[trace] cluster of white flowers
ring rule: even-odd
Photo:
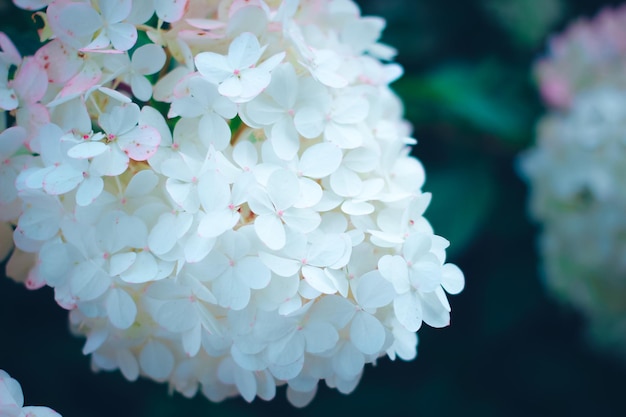
[[[573,68],[587,68],[586,72],[577,74],[578,79],[585,79],[585,85],[578,85],[569,91],[574,95],[565,103],[548,103],[556,106],[538,125],[536,146],[525,154],[521,161],[521,168],[531,187],[530,208],[532,216],[542,223],[543,230],[540,242],[548,288],[564,300],[576,306],[584,312],[589,322],[589,331],[595,343],[609,347],[622,354],[626,353],[626,221],[626,82],[626,26],[615,27],[616,22],[626,22],[626,8],[620,8],[613,14],[606,10],[591,22],[577,22],[559,40],[560,50],[579,51],[575,56],[599,56],[598,61],[575,58],[569,67],[563,55],[558,54],[539,63],[541,69],[551,68],[572,68],[571,72],[563,72],[561,85],[573,85]],[[539,79],[543,83],[554,83],[555,78]],[[603,44],[606,55],[594,48]],[[576,65],[582,61],[586,61],[584,66]],[[617,44],[622,47],[618,54]]]
[[[563,32],[550,40],[547,54],[535,64],[534,70],[542,97],[547,105],[556,108],[569,108],[579,92],[602,86],[613,88],[626,88],[626,41],[626,4],[618,8],[605,8],[593,20],[581,19],[574,22]]]
[[[38,406],[28,406],[24,407],[24,396],[19,382],[12,378],[4,370],[0,370],[0,416],[5,417],[61,417],[58,413],[48,407]]]
[[[421,191],[425,174],[419,161],[409,156],[410,134],[400,101],[387,85],[401,75],[402,68],[389,62],[395,51],[378,42],[385,21],[375,17],[363,17],[352,0],[14,0],[18,6],[46,9],[37,13],[46,24],[39,34],[49,41],[31,57],[22,57],[6,37],[0,35],[0,108],[10,112],[9,127],[0,134],[0,210],[2,253],[9,254],[6,237],[12,235],[15,246],[8,264],[8,274],[32,287],[53,286],[57,303],[69,310],[73,331],[88,338],[82,352],[91,355],[94,369],[119,370],[131,381],[141,376],[169,383],[172,389],[190,397],[200,390],[213,401],[240,394],[248,401],[274,398],[277,385],[288,384],[287,397],[295,406],[304,406],[314,397],[319,379],[346,394],[355,389],[365,365],[384,355],[410,360],[416,356],[417,332],[423,322],[436,328],[449,325],[450,307],[445,293],[458,294],[465,284],[461,270],[444,259],[448,242],[435,234],[423,215],[431,196]]]

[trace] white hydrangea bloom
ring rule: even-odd
[[[13,249],[10,274],[32,287],[53,286],[58,304],[69,310],[73,331],[87,338],[83,352],[91,355],[94,369],[119,370],[131,381],[142,375],[166,383],[188,397],[199,391],[215,402],[239,394],[248,401],[274,398],[277,386],[287,385],[287,398],[298,407],[313,399],[320,380],[346,394],[355,388],[366,365],[385,355],[410,360],[416,356],[417,331],[423,322],[436,328],[449,325],[450,309],[446,295],[461,292],[465,281],[461,270],[445,260],[446,239],[436,236],[423,215],[431,196],[421,191],[425,176],[421,163],[408,155],[412,140],[398,98],[387,86],[403,72],[398,65],[380,61],[392,59],[394,50],[377,42],[385,21],[363,16],[351,0],[185,0],[124,0],[116,10],[103,5],[107,2],[53,0],[15,3],[46,9],[49,25],[43,32],[54,38],[31,57],[21,58],[6,37],[0,37],[0,108],[17,113],[17,125],[0,133],[2,226],[0,239],[13,232],[13,242],[1,244],[1,256]],[[152,41],[131,52],[139,29]],[[170,24],[153,28],[144,24],[154,14]],[[19,81],[29,74],[47,76],[47,83]],[[75,28],[69,24],[84,14],[85,19]]]
[[[60,414],[47,407],[39,406],[24,406],[24,398],[21,386],[15,379],[11,378],[9,374],[3,370],[0,370],[0,416],[7,417],[60,417]]]
[[[624,133],[626,126],[626,90],[598,88],[577,95],[568,113],[556,113],[546,116],[538,126],[537,146],[526,153],[521,162],[522,169],[532,188],[530,206],[533,217],[542,223],[541,249],[543,254],[547,284],[562,299],[580,308],[588,318],[594,339],[599,343],[611,346],[623,354],[626,347],[626,305],[622,302],[626,296],[626,196],[626,140]]]
[[[538,62],[535,68],[543,98],[553,111],[540,121],[537,131],[537,145],[521,158],[521,168],[531,187],[530,210],[534,218],[543,224],[543,232],[540,242],[548,287],[565,302],[572,304],[583,312],[588,322],[591,341],[623,356],[626,348],[626,307],[623,302],[626,292],[626,185],[626,141],[624,135],[626,124],[626,85],[625,81],[626,51],[623,40],[626,7],[606,8],[593,19],[581,19],[571,25],[551,42],[549,54]]]

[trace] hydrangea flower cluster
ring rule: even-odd
[[[2,255],[9,254],[11,237],[15,246],[8,264],[8,274],[30,287],[53,286],[57,303],[69,310],[73,331],[87,337],[83,352],[92,356],[93,369],[120,370],[129,381],[142,376],[166,383],[187,397],[200,391],[213,401],[240,394],[246,400],[274,398],[277,385],[286,385],[289,402],[302,407],[313,398],[320,380],[346,394],[355,389],[365,365],[384,355],[410,360],[416,356],[417,332],[423,322],[434,327],[448,326],[451,312],[446,295],[461,292],[465,280],[459,268],[445,261],[446,240],[436,235],[423,215],[432,197],[421,191],[425,173],[419,161],[409,156],[412,139],[398,98],[387,85],[402,74],[401,67],[390,62],[395,51],[378,42],[385,21],[363,16],[351,0],[14,0],[18,6],[35,9],[45,24],[39,34],[46,42],[33,56],[22,57],[6,36],[0,36],[0,107],[9,112],[9,126],[0,134]]]
[[[543,99],[550,106],[556,108],[569,108],[579,92],[599,86],[626,88],[626,74],[623,70],[626,66],[626,4],[618,8],[605,8],[593,20],[581,19],[572,23],[563,33],[552,38],[548,46],[547,56],[537,62],[534,70]]]
[[[576,76],[586,83],[569,91],[574,94],[567,108],[554,109],[540,121],[537,131],[537,145],[522,157],[521,167],[531,186],[530,207],[532,216],[542,223],[543,229],[540,244],[543,254],[547,284],[551,290],[566,301],[580,308],[587,315],[592,341],[623,354],[626,350],[626,217],[626,87],[623,81],[626,73],[626,46],[623,27],[614,26],[626,18],[626,7],[612,12],[604,11],[594,21],[574,24],[559,41],[560,51],[579,51],[569,67],[564,55],[558,54],[539,63],[539,69],[554,68],[571,68],[563,74],[562,85],[574,85],[572,75],[576,69],[582,70],[580,56],[585,56],[585,71]],[[596,45],[604,45],[605,56],[596,49]]]
[[[4,370],[0,370],[0,416],[5,417],[61,417],[58,413],[48,407],[38,406],[28,406],[24,407],[24,396],[19,382],[12,378]]]

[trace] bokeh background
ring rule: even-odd
[[[214,405],[200,395],[191,400],[169,393],[166,386],[145,380],[129,383],[118,373],[91,373],[88,358],[81,355],[82,340],[69,335],[66,312],[56,305],[50,288],[31,292],[1,276],[0,281],[0,366],[21,382],[28,405],[48,405],[67,417],[98,416],[161,417],[186,416],[337,416],[341,415],[382,416],[626,416],[626,351],[621,359],[593,349],[586,339],[584,319],[571,307],[552,298],[544,288],[536,241],[539,228],[527,219],[527,188],[515,170],[517,154],[532,144],[535,121],[545,111],[537,94],[531,72],[532,62],[544,53],[549,34],[561,31],[573,18],[592,15],[616,2],[592,0],[358,0],[364,15],[382,15],[388,23],[382,40],[398,48],[397,61],[405,67],[405,76],[393,86],[405,102],[407,114],[419,143],[412,152],[426,165],[427,177],[426,190],[433,192],[433,202],[426,214],[436,232],[450,240],[449,258],[464,270],[467,289],[452,298],[452,326],[444,329],[422,328],[419,332],[418,359],[409,363],[381,358],[375,367],[367,366],[358,389],[347,397],[321,384],[316,399],[306,409],[296,410],[286,402],[283,388],[271,403],[255,400],[251,405],[238,398]],[[24,54],[33,53],[39,44],[30,14],[16,9],[8,0],[0,0],[0,29],[10,35]]]

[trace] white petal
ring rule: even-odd
[[[422,319],[422,311],[421,304],[410,291],[394,299],[393,303],[395,316],[398,320],[408,331],[415,332],[421,327]]]
[[[396,294],[391,284],[387,281],[383,279],[379,271],[371,271],[358,278],[356,285],[355,297],[358,303],[363,307],[367,309],[376,309],[390,304]]]
[[[286,240],[285,230],[281,221],[274,215],[261,215],[256,218],[254,224],[254,228],[260,240],[272,250],[280,250],[285,246]]]
[[[303,175],[313,178],[323,178],[331,174],[337,170],[341,163],[342,157],[342,152],[336,145],[325,142],[323,143],[316,144],[306,149],[301,158],[299,168]]]
[[[172,332],[179,333],[185,332],[190,330],[199,323],[199,321],[191,301],[186,298],[168,301],[161,305],[156,314],[155,319],[158,323],[166,329]]]
[[[139,252],[133,265],[127,270],[120,274],[121,279],[128,283],[144,283],[153,280],[157,274],[159,269],[156,261],[152,254],[145,252]]]
[[[379,353],[385,341],[385,331],[383,326],[377,318],[365,312],[361,311],[362,312],[357,312],[352,321],[350,328],[350,339],[356,348],[366,355]]]
[[[378,266],[381,275],[387,280],[393,284],[394,288],[398,294],[402,294],[410,290],[410,284],[408,278],[408,272],[406,260],[400,256],[386,255],[379,259]]]
[[[323,352],[333,348],[337,344],[339,337],[337,330],[329,323],[317,321],[311,321],[306,326],[304,335],[306,342],[306,351],[314,354]]]
[[[442,282],[441,284],[446,291],[450,294],[458,294],[463,290],[464,286],[464,277],[462,272],[455,264],[447,264],[443,265],[442,270]]]
[[[312,287],[318,291],[325,294],[333,294],[337,292],[337,289],[334,284],[332,280],[326,275],[322,269],[315,267],[304,265],[302,268],[302,274],[307,283]]]
[[[348,380],[355,377],[361,373],[365,362],[363,354],[350,343],[344,343],[342,347],[332,359],[333,368],[340,378]]]
[[[137,307],[131,296],[124,290],[117,288],[113,288],[108,292],[105,305],[106,307],[108,318],[115,327],[119,329],[127,329],[134,323],[137,312]]]
[[[158,341],[152,340],[145,345],[142,350],[139,357],[139,361],[141,368],[146,375],[158,381],[162,381],[166,380],[173,370],[174,364],[174,357],[168,348]]]
[[[68,150],[67,155],[72,158],[83,159],[91,158],[100,154],[106,151],[107,145],[101,142],[93,141],[85,141],[73,147]]]
[[[258,255],[261,261],[276,274],[283,277],[288,277],[293,275],[297,273],[300,269],[300,262],[295,260],[281,257],[261,251],[259,251]]]
[[[256,257],[245,257],[236,261],[235,274],[238,279],[253,289],[260,289],[264,288],[269,284],[271,277],[271,271]]]

